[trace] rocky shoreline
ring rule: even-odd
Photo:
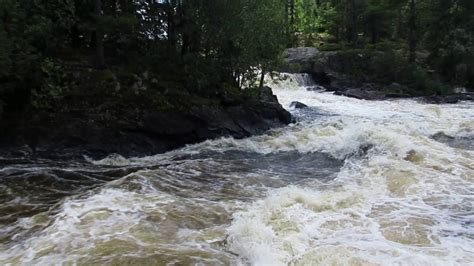
[[[402,98],[414,98],[422,102],[436,104],[452,104],[462,101],[470,101],[474,100],[474,93],[464,88],[458,88],[454,93],[444,94],[428,94],[421,92],[410,93],[413,89],[401,84],[394,82],[386,84],[374,82],[361,71],[358,73],[354,69],[358,70],[362,69],[365,71],[377,68],[379,63],[369,56],[362,54],[356,54],[349,56],[345,55],[341,52],[333,51],[320,51],[313,47],[300,47],[284,50],[283,57],[285,64],[277,71],[289,73],[306,73],[310,75],[318,85],[320,85],[329,91],[333,91],[337,95],[366,100],[384,100]],[[384,57],[379,51],[376,56]],[[346,73],[355,73],[351,75]]]
[[[210,106],[192,106],[185,110],[166,111],[150,108],[124,109],[99,114],[89,113],[85,109],[81,112],[53,113],[40,113],[21,119],[13,117],[0,121],[2,130],[0,134],[0,156],[7,157],[29,157],[59,159],[81,159],[84,155],[93,158],[101,158],[113,153],[120,154],[127,157],[151,155],[161,153],[205,140],[228,136],[243,138],[253,135],[262,133],[272,128],[286,125],[292,122],[292,116],[280,104],[270,88],[264,87],[255,99],[250,99],[224,102],[220,105]]]
[[[457,103],[461,101],[474,101],[474,93],[459,93],[444,95],[418,96],[413,96],[405,94],[399,93],[386,93],[375,90],[366,89],[360,88],[345,88],[341,89],[339,88],[334,90],[334,94],[349,97],[364,100],[384,100],[406,98],[413,98],[419,101],[424,103],[435,104],[453,104]]]
[[[96,159],[115,153],[127,157],[152,155],[169,151],[183,146],[221,137],[243,138],[262,133],[272,128],[287,125],[293,121],[292,115],[282,107],[268,86],[254,91],[251,97],[216,95],[212,100],[218,104],[193,104],[184,108],[173,107],[167,110],[160,109],[136,99],[122,106],[113,106],[108,109],[94,112],[89,110],[86,104],[80,109],[17,113],[0,117],[0,157],[18,157],[74,159],[80,159],[86,156]],[[338,95],[366,100],[384,100],[400,98],[414,98],[424,103],[445,104],[474,99],[474,93],[466,90],[446,95],[408,95],[406,86],[396,83],[385,85],[379,83],[363,82],[345,73],[348,64],[335,52],[322,52],[310,47],[291,48],[284,52],[285,65],[275,71],[291,73],[307,73],[323,88]],[[368,59],[361,56],[352,61],[349,65],[364,65]],[[294,102],[292,108],[305,108],[305,104]]]

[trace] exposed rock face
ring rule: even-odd
[[[346,58],[342,56],[337,52],[318,51],[316,48],[306,47],[287,49],[283,55],[286,66],[280,71],[289,72],[301,72],[310,74],[316,83],[323,85],[327,90],[336,92],[336,94],[359,99],[374,100],[380,100],[385,98],[383,94],[378,92],[379,88],[374,85],[368,83],[364,84],[343,73],[347,73],[355,65],[364,65],[368,64],[367,60],[361,55],[356,57],[356,60],[351,60],[351,62],[346,62]]]
[[[100,158],[112,153],[116,153],[126,156],[139,156],[150,155],[164,152],[194,143],[223,136],[242,138],[261,133],[271,128],[289,124],[292,120],[291,115],[283,109],[269,88],[264,88],[259,93],[259,98],[232,102],[216,106],[195,106],[185,110],[162,111],[151,108],[145,109],[129,109],[100,114],[89,114],[85,111],[72,113],[39,114],[25,125],[10,128],[9,132],[0,132],[0,153],[19,156],[33,154],[38,157],[63,158],[77,158],[87,155],[94,158]]]
[[[323,52],[313,47],[300,47],[298,48],[291,48],[284,51],[283,55],[285,66],[279,71],[293,73],[295,72],[308,73],[312,75],[316,82],[326,85],[332,85],[333,87],[337,87],[345,85],[351,85],[352,83],[348,78],[341,74],[344,63],[338,60],[338,52]],[[345,84],[335,84],[341,82]]]
[[[358,88],[353,88],[355,89],[349,89],[342,91],[336,91],[335,94],[349,97],[358,99],[371,100],[383,100],[387,97],[386,96],[385,94],[378,91],[370,90],[366,90]]]

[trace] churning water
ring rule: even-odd
[[[164,154],[145,158],[124,158],[117,155],[89,163],[37,161],[0,159],[0,264],[133,265],[344,265],[474,265],[474,104],[436,105],[422,104],[413,100],[367,101],[347,98],[320,91],[303,75],[287,75],[279,81],[266,80],[286,108],[293,101],[300,101],[310,107],[292,111],[298,122],[287,127],[271,131],[264,135],[238,140],[230,138],[208,141]]]

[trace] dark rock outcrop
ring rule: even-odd
[[[334,91],[335,94],[359,99],[372,100],[384,100],[394,98],[409,98],[415,95],[420,96],[420,92],[413,93],[408,87],[395,82],[385,86],[379,79],[379,83],[375,82],[384,71],[377,71],[382,67],[380,61],[385,56],[384,52],[376,51],[368,53],[361,51],[320,51],[316,48],[312,47],[300,47],[296,48],[287,49],[283,54],[285,65],[278,71],[294,73],[309,73],[316,83],[324,86],[327,91]],[[474,100],[474,93],[469,93],[467,88],[456,88],[454,94],[446,95],[425,96],[419,98],[423,103],[444,104],[458,103],[460,101]],[[373,71],[380,72],[378,78],[370,75]]]
[[[87,113],[87,111],[37,114],[33,117],[13,118],[8,121],[0,121],[1,127],[9,129],[0,132],[0,155],[7,156],[19,156],[28,155],[47,158],[80,158],[84,155],[94,158],[100,158],[112,153],[116,153],[126,156],[139,156],[150,155],[164,152],[190,144],[224,136],[231,136],[237,138],[242,138],[261,133],[272,128],[289,124],[292,120],[291,116],[278,102],[276,96],[272,93],[270,88],[265,88],[259,91],[258,97],[227,102],[217,105],[206,105],[189,107],[185,110],[157,110],[152,107],[144,108],[113,108],[109,112],[99,113]]]
[[[383,100],[386,98],[384,93],[378,92],[380,91],[370,90],[366,90],[358,88],[353,88],[355,89],[348,89],[344,91],[338,91],[334,94],[338,95],[342,95],[348,97],[359,99],[370,100]]]
[[[301,109],[307,108],[308,107],[307,105],[297,101],[293,101],[290,105],[290,108]]]
[[[436,104],[453,104],[457,103],[461,101],[470,101],[474,100],[474,93],[456,93],[458,94],[446,95],[441,95],[429,96],[421,97],[420,100],[425,103]]]
[[[299,47],[295,48],[291,48],[287,49],[283,52],[283,58],[286,63],[291,64],[295,64],[302,65],[305,63],[311,63],[316,57],[319,53],[320,53],[318,49],[314,47]]]
[[[364,65],[369,64],[363,55],[356,56],[357,60],[351,60],[351,62],[347,62],[346,58],[337,52],[332,52],[320,51],[315,48],[309,47],[296,48],[288,49],[284,52],[283,57],[286,64],[281,70],[287,72],[295,72],[295,69],[300,72],[307,73],[319,84],[323,85],[328,91],[334,91],[336,94],[359,99],[374,100],[380,100],[385,99],[385,95],[373,84],[367,83],[362,83],[347,75],[343,74],[351,71],[350,68],[354,65]]]
[[[347,72],[346,64],[338,52],[319,51],[317,48],[311,47],[299,47],[297,48],[291,48],[284,51],[283,58],[285,63],[279,71],[293,73],[297,72],[310,74],[317,83],[336,88],[346,87],[355,85],[354,80],[347,76],[341,73]]]

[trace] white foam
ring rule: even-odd
[[[131,163],[130,160],[118,154],[112,154],[108,156],[107,157],[100,160],[94,160],[88,157],[89,156],[84,156],[85,159],[89,162],[95,165],[112,166],[125,166],[130,164]]]
[[[429,136],[441,131],[457,137],[473,130],[474,106],[470,103],[442,106],[421,104],[411,100],[371,102],[336,96],[328,93],[315,93],[304,90],[286,89],[277,86],[276,93],[285,106],[296,100],[325,111],[340,115],[327,118],[322,122],[314,121],[286,131],[272,139],[256,138],[250,146],[247,140],[232,145],[238,146],[269,152],[287,149],[295,149],[302,152],[319,151],[328,152],[339,158],[351,153],[363,144],[369,143],[375,146],[366,159],[351,158],[329,187],[316,182],[300,187],[292,186],[271,191],[265,199],[253,203],[245,210],[234,215],[234,221],[228,230],[229,238],[229,250],[241,255],[243,259],[254,265],[363,264],[406,265],[466,265],[474,263],[472,220],[473,197],[474,155],[473,151],[454,149],[433,140]]]
[[[473,203],[474,199],[474,151],[450,147],[431,138],[435,133],[442,132],[453,137],[472,137],[474,130],[474,105],[468,102],[451,105],[421,104],[412,100],[382,101],[366,101],[306,90],[307,81],[299,81],[300,75],[271,86],[286,109],[292,101],[299,101],[330,116],[306,116],[305,121],[261,135],[241,140],[226,138],[204,142],[160,155],[141,158],[126,158],[114,156],[92,163],[100,165],[114,165],[174,163],[173,158],[207,151],[222,152],[235,150],[248,151],[265,154],[284,151],[297,151],[301,153],[325,152],[346,162],[333,181],[308,180],[277,189],[269,188],[266,196],[253,202],[180,197],[159,189],[184,189],[177,194],[206,195],[206,191],[197,191],[192,185],[193,178],[202,178],[209,170],[219,166],[219,162],[200,161],[171,167],[166,171],[174,171],[170,178],[156,179],[155,173],[159,176],[166,173],[156,168],[132,174],[138,181],[131,181],[128,177],[76,198],[67,199],[58,206],[49,223],[35,221],[39,217],[27,218],[19,223],[28,229],[40,224],[45,227],[25,241],[10,247],[0,247],[0,263],[25,264],[39,264],[109,262],[119,262],[124,253],[136,259],[159,254],[161,262],[178,261],[184,263],[224,264],[237,263],[258,265],[474,265]],[[252,185],[242,185],[239,189],[255,191],[262,189]],[[235,177],[235,182],[244,182],[245,176]],[[152,182],[165,182],[154,188]],[[191,186],[173,186],[180,182]],[[268,175],[268,173],[248,173],[254,175]],[[158,262],[152,259],[140,262]],[[301,111],[291,110],[297,115]]]

